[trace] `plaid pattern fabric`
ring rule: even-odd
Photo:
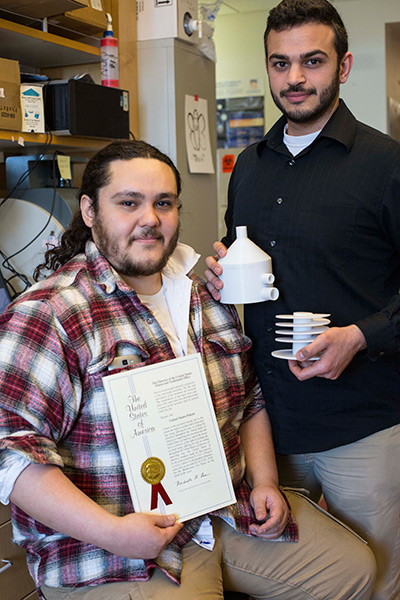
[[[107,367],[120,352],[139,354],[143,360],[132,368],[174,358],[169,342],[152,314],[102,257],[93,243],[89,241],[85,255],[78,255],[57,272],[22,295],[0,318],[0,468],[12,451],[22,454],[32,462],[57,465],[76,486],[110,513],[120,515],[134,512],[101,379],[108,374]],[[218,513],[246,534],[252,518],[247,501],[250,492],[243,480],[244,464],[238,434],[239,424],[265,406],[247,351],[252,343],[241,332],[236,312],[213,301],[200,279],[193,277],[189,332],[196,348],[201,354],[239,504]],[[29,568],[36,584],[54,587],[84,585],[149,579],[149,568],[156,566],[164,570],[171,579],[179,583],[182,565],[181,549],[198,530],[199,521],[195,519],[186,523],[176,538],[154,561],[134,560],[113,555],[102,549],[76,540],[47,528],[13,505],[12,510],[15,541],[26,549]],[[296,540],[297,531],[292,520],[288,526],[285,539]]]

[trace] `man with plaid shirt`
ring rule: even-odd
[[[248,353],[252,342],[242,333],[235,309],[215,302],[200,279],[189,274],[199,257],[189,246],[178,243],[180,176],[167,156],[142,141],[123,141],[110,144],[91,159],[85,171],[80,194],[80,209],[62,238],[60,246],[47,252],[44,266],[56,271],[17,299],[0,318],[0,499],[4,504],[11,500],[15,541],[26,549],[29,568],[42,597],[48,600],[155,598],[170,600],[221,599],[225,590],[243,592],[261,598],[369,599],[375,575],[375,560],[366,545],[342,524],[337,523],[296,492],[279,490],[268,416]],[[118,357],[135,357],[128,369],[156,363],[197,351],[201,355],[238,503],[202,518],[179,524],[172,515],[134,513],[101,380]]]

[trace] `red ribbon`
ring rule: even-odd
[[[157,508],[158,502],[158,494],[160,495],[166,505],[172,504],[172,502],[169,497],[167,493],[161,483],[157,483],[159,484],[153,484],[152,486],[151,503],[151,510]]]

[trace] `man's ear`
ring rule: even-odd
[[[91,198],[85,194],[81,198],[80,203],[80,207],[81,213],[83,220],[87,227],[92,228],[94,219],[93,203]]]
[[[347,52],[344,56],[342,60],[340,65],[339,76],[339,82],[342,84],[346,82],[349,76],[353,63],[353,56],[351,52]]]

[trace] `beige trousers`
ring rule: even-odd
[[[313,500],[317,503],[322,491],[330,513],[345,522],[367,541],[375,556],[377,564],[377,579],[371,600],[400,600],[400,424],[377,433],[354,443],[323,452],[297,455],[277,455],[277,461],[281,485],[308,489]]]
[[[337,523],[300,494],[287,492],[299,529],[299,543],[268,542],[238,533],[219,518],[212,518],[216,541],[214,550],[210,552],[192,542],[188,543],[183,550],[183,562],[182,581],[180,586],[173,583],[159,570],[154,571],[149,581],[116,583],[74,589],[41,587],[46,600],[223,600],[223,589],[246,593],[259,600],[275,599],[288,600],[369,600],[373,586],[376,567],[374,557],[368,546],[343,525]]]

